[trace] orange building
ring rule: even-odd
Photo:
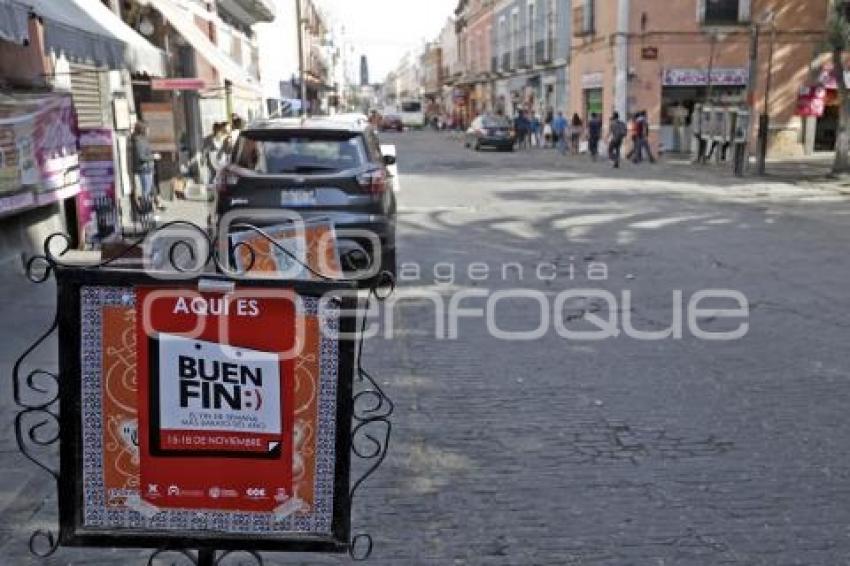
[[[717,106],[752,107],[757,115],[763,112],[768,72],[772,70],[768,112],[771,118],[769,151],[774,155],[801,154],[804,150],[827,146],[834,120],[829,109],[822,119],[796,116],[798,97],[802,86],[816,82],[830,0],[573,0],[573,18],[570,111],[584,116],[600,111],[607,119],[615,109],[625,116],[644,109],[648,113],[654,147],[668,151],[688,151],[692,140],[690,126],[694,105],[710,101]],[[750,73],[753,46],[757,54],[754,72]],[[755,79],[753,93],[748,92],[751,76]]]

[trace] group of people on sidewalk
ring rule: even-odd
[[[166,207],[162,203],[157,186],[156,171],[156,164],[161,158],[159,154],[153,151],[148,135],[148,125],[139,119],[134,126],[133,134],[130,141],[130,163],[133,176],[133,208],[137,216],[147,216],[155,210],[163,211]],[[229,122],[218,122],[214,124],[212,133],[204,138],[201,152],[203,162],[201,167],[207,172],[207,178],[211,181],[215,179],[221,169],[228,164],[240,132],[244,126],[243,120],[235,113]]]
[[[536,113],[519,110],[513,121],[517,149],[539,148],[556,148],[561,155],[576,154],[587,152],[595,162],[598,158],[600,145],[603,140],[604,125],[602,116],[595,112],[591,114],[586,125],[576,112],[569,120],[560,112],[541,121]],[[634,114],[627,124],[620,116],[618,112],[614,112],[609,121],[606,140],[608,151],[608,156],[616,169],[620,167],[623,144],[627,138],[631,138],[631,147],[626,158],[637,164],[646,159],[651,163],[655,163],[656,159],[652,152],[649,140],[649,124],[646,111],[641,111]]]

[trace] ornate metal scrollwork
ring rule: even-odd
[[[188,550],[184,549],[160,549],[153,552],[150,556],[147,562],[147,566],[154,566],[157,559],[163,559],[167,556],[171,555],[172,557],[169,566],[178,566],[179,562],[173,562],[174,558],[179,557],[180,560],[187,561],[194,566],[198,566],[198,560],[197,556]]]
[[[353,500],[358,490],[363,484],[381,465],[387,456],[392,430],[392,423],[390,419],[394,411],[393,402],[363,365],[363,352],[366,317],[362,317],[357,350],[357,380],[360,387],[353,399],[353,416],[354,424],[351,434],[352,454],[365,463],[366,469],[353,483],[350,490],[350,496]],[[358,533],[352,536],[349,546],[349,556],[356,561],[367,560],[373,551],[373,538],[367,533]],[[388,273],[383,275],[371,290],[366,300],[365,313],[369,311],[369,303],[373,298],[379,301],[385,300],[394,291],[394,281]]]
[[[212,550],[203,550],[196,553],[185,549],[161,549],[152,553],[147,562],[147,566],[154,566],[156,560],[170,558],[169,566],[176,566],[180,563],[172,562],[176,558],[196,566],[247,566],[251,565],[264,566],[263,557],[259,553],[252,551],[225,551],[218,554]],[[245,558],[250,559],[249,563],[243,562]]]
[[[51,457],[55,459],[54,446],[58,444],[59,436],[58,402],[59,394],[59,376],[54,372],[38,368],[25,373],[24,367],[29,357],[43,344],[48,340],[58,327],[58,318],[54,317],[53,322],[21,355],[14,364],[12,373],[13,381],[13,398],[19,409],[14,422],[15,438],[20,452],[29,460],[52,476],[55,482],[59,477],[58,465],[51,463]],[[29,550],[33,555],[43,558],[48,557],[55,553],[59,545],[59,539],[51,529],[36,529],[29,538]],[[48,265],[33,258],[26,264],[26,277],[34,283],[44,283],[49,279],[52,268]]]
[[[258,255],[249,243],[228,241],[226,248],[216,246],[218,239],[196,224],[186,221],[174,221],[163,224],[136,238],[110,257],[97,263],[80,265],[65,261],[72,242],[68,235],[56,232],[45,239],[41,254],[31,257],[26,264],[26,276],[32,282],[38,284],[47,282],[59,267],[73,267],[85,270],[120,267],[140,247],[157,235],[183,232],[159,251],[152,267],[182,275],[213,273],[236,278],[253,270]],[[28,459],[51,475],[55,481],[59,480],[58,466],[51,465],[50,457],[59,443],[59,374],[43,369],[35,369],[25,374],[23,367],[30,356],[56,332],[58,325],[58,312],[49,328],[34,341],[17,360],[13,368],[14,399],[19,408],[15,421],[15,433],[19,450]],[[362,484],[381,466],[387,455],[392,429],[393,402],[363,365],[363,350],[366,320],[363,316],[356,351],[356,385],[353,400],[351,443],[352,454],[366,465],[366,469],[351,485],[349,494],[352,501]],[[153,552],[147,562],[148,566],[164,558],[184,560],[195,566],[228,566],[234,558],[248,558],[259,566],[263,566],[262,555],[253,551],[228,551],[218,554],[210,549],[196,552],[185,549],[164,548]],[[230,228],[254,232],[276,251],[287,256],[318,279],[332,281],[340,279],[328,277],[312,269],[261,228],[248,224],[238,224]],[[50,529],[37,529],[30,537],[29,550],[34,555],[45,559],[55,553],[59,546],[58,536]],[[393,292],[395,283],[390,273],[380,273],[365,297],[367,311],[371,300],[383,301]],[[351,558],[358,561],[367,559],[373,551],[373,539],[368,533],[355,533],[350,540],[348,550]],[[244,269],[231,268],[232,257],[244,250]]]

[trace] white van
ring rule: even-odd
[[[422,102],[418,100],[403,100],[400,105],[400,115],[403,126],[413,128],[423,128],[425,125],[425,116]]]

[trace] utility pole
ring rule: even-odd
[[[768,68],[765,86],[764,101],[763,111],[759,119],[759,125],[758,162],[757,169],[759,175],[764,175],[766,171],[766,160],[769,138],[770,116],[770,97],[772,85],[773,62],[776,32],[775,15],[771,12],[768,16],[771,28],[768,59]]]
[[[740,150],[740,154],[736,154],[735,171],[735,176],[742,177],[749,159],[750,151],[750,141],[753,135],[754,127],[756,89],[758,80],[758,59],[760,35],[760,27],[758,23],[752,23],[750,31],[749,62],[747,96],[746,100],[750,117],[746,134],[746,142]]]
[[[232,121],[234,112],[233,95],[233,85],[231,80],[227,79],[224,81],[226,113],[228,122]]]
[[[295,0],[296,6],[297,34],[297,38],[299,62],[300,105],[300,116],[306,117],[307,110],[306,79],[305,64],[303,34],[304,24],[302,16],[302,0]]]
[[[716,46],[718,39],[716,32],[711,32],[710,41],[710,51],[707,80],[707,86],[705,102],[706,105],[710,105],[713,94],[713,77],[714,65]]]

